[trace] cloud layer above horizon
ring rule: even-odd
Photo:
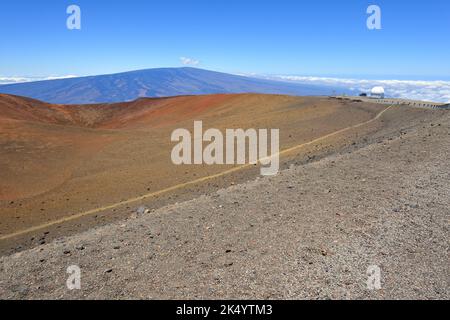
[[[78,76],[74,75],[67,75],[63,76],[59,76],[39,77],[4,77],[0,76],[0,85],[7,84],[11,84],[29,82],[40,81],[49,80],[64,79],[71,78],[75,78]]]
[[[337,87],[351,91],[356,95],[364,92],[369,93],[372,88],[376,86],[380,86],[384,87],[387,97],[408,99],[447,103],[450,102],[450,81],[442,81],[438,80],[434,81],[410,80],[371,80],[351,79],[337,78],[317,77],[295,76],[286,76],[280,75],[278,76],[271,76],[266,78],[306,84],[323,85]]]

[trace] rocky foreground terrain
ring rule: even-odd
[[[169,298],[330,299],[450,299],[449,265],[450,167],[450,113],[444,111],[432,122],[423,122],[401,131],[396,137],[383,139],[351,152],[332,155],[318,161],[301,165],[293,165],[276,176],[263,178],[221,190],[211,195],[164,207],[147,214],[137,215],[126,220],[99,227],[8,256],[0,257],[0,298],[38,299],[55,298],[74,299],[139,298],[152,299]],[[77,264],[81,269],[81,290],[67,290],[67,267]],[[367,268],[374,265],[381,269],[381,290],[367,290]]]

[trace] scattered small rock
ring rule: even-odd
[[[150,213],[150,209],[148,207],[144,206],[141,206],[136,209],[136,213],[141,214],[146,214]]]
[[[28,287],[27,287],[23,285],[20,285],[13,290],[15,291],[21,295],[22,296],[26,296],[29,292],[29,291]]]

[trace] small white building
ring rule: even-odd
[[[385,97],[385,91],[383,87],[379,86],[375,87],[371,90],[371,92],[370,97],[376,99],[384,99]]]

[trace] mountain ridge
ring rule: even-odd
[[[273,80],[255,78],[189,67],[180,68],[159,68],[139,70],[110,74],[61,79],[56,79],[5,85],[0,85],[0,93],[17,95],[57,104],[78,104],[109,103],[129,101],[144,97],[168,97],[184,95],[194,95],[232,93],[254,93],[296,95],[302,96],[309,95],[330,95],[335,88],[326,86],[298,84]]]

